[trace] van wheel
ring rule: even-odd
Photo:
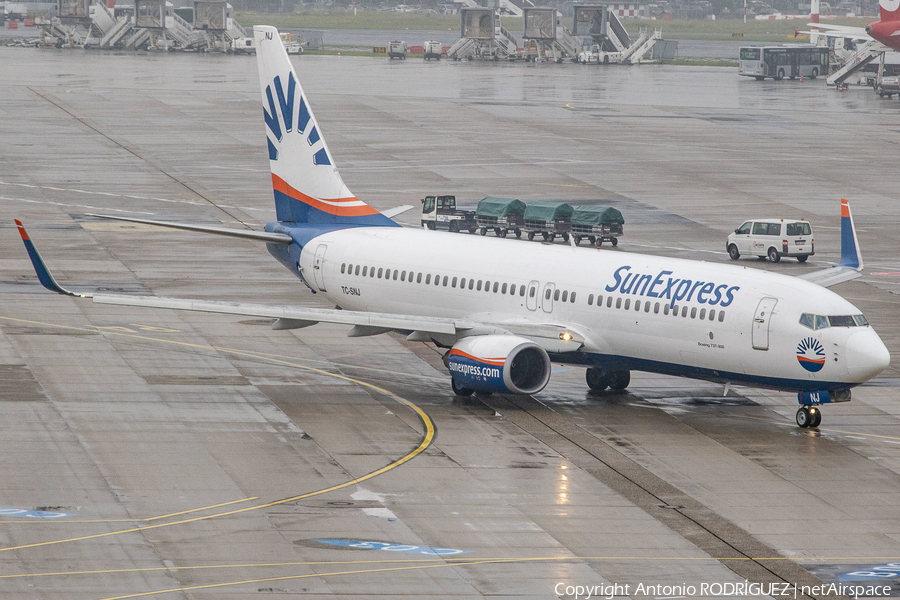
[[[780,260],[780,256],[776,248],[772,247],[768,251],[767,255],[770,262],[774,263],[778,263]]]
[[[807,262],[808,256],[809,255],[800,255],[802,256],[797,256],[797,258],[798,262],[803,263]]]
[[[736,260],[739,259],[740,255],[739,251],[735,244],[733,244],[728,247],[728,252],[729,256],[732,260]]]

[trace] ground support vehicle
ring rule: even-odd
[[[388,49],[388,55],[390,60],[396,58],[401,59],[405,59],[407,55],[408,49],[408,45],[403,41],[395,41],[390,42]]]
[[[880,80],[873,85],[876,93],[883,98],[885,97],[890,98],[896,93],[900,98],[900,77],[896,76],[890,76],[888,77],[881,77]]]
[[[517,239],[521,237],[526,205],[521,200],[491,197],[486,197],[479,202],[475,215],[480,234],[485,235],[490,229],[499,237],[507,237],[509,232],[513,232]]]
[[[794,257],[802,263],[815,253],[814,238],[810,223],[803,220],[769,219],[758,219],[745,222],[727,237],[726,248],[731,259],[736,260],[743,254],[755,255],[761,259],[767,258],[772,262],[779,262],[782,257]]]
[[[423,206],[421,223],[423,228],[434,230],[439,229],[444,229],[454,232],[468,231],[475,234],[476,228],[475,211],[458,210],[456,206],[455,195],[442,195],[440,196],[427,196],[422,200]]]
[[[623,234],[624,219],[620,211],[611,207],[591,205],[582,205],[574,208],[571,220],[571,229],[573,238],[576,245],[580,244],[582,239],[586,239],[593,245],[600,247],[604,241],[610,242],[615,247],[618,243],[618,236]]]
[[[808,77],[814,80],[818,75],[828,75],[830,48],[823,46],[813,46],[801,44],[790,46],[749,46],[740,48],[739,75],[755,77],[758,81],[770,77],[780,81],[785,78]]]
[[[426,41],[423,45],[423,57],[426,61],[430,59],[441,60],[442,43],[437,41]]]
[[[524,215],[524,226],[522,230],[526,232],[529,240],[533,240],[536,234],[540,234],[544,241],[553,241],[559,234],[567,243],[571,229],[571,218],[573,211],[572,207],[566,203],[554,201],[539,201],[527,205]]]

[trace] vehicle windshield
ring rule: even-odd
[[[863,315],[848,315],[830,316],[816,315],[808,313],[803,313],[798,322],[805,327],[814,330],[818,330],[833,327],[847,327],[868,326],[868,322]]]
[[[786,236],[807,236],[811,235],[811,228],[808,222],[801,222],[799,223],[791,223],[787,224],[786,229]]]
[[[430,213],[434,210],[435,200],[434,196],[427,196],[423,202],[423,213]]]

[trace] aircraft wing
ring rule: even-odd
[[[823,35],[827,37],[836,37],[851,38],[858,40],[870,41],[874,39],[866,33],[864,28],[844,25],[839,25],[816,23],[809,23],[810,31],[804,31],[798,33]],[[814,32],[812,28],[818,28]]]
[[[824,287],[828,287],[860,277],[863,269],[863,263],[859,249],[858,239],[849,204],[846,199],[841,199],[841,259],[838,265],[798,277]]]
[[[299,307],[232,303],[227,302],[144,296],[114,295],[75,292],[62,287],[53,276],[21,222],[16,219],[16,224],[41,284],[46,288],[59,294],[92,300],[96,304],[121,305],[272,318],[276,319],[273,330],[304,328],[318,323],[353,325],[348,337],[359,337],[378,334],[393,330],[410,331],[409,339],[413,341],[429,341],[445,336],[453,339],[466,336],[496,334],[515,334],[532,340],[547,351],[556,353],[576,351],[583,345],[584,337],[563,325],[519,320],[503,321],[456,319],[413,315]]]

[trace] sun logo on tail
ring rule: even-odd
[[[279,160],[279,147],[282,142],[294,141],[287,136],[302,136],[311,150],[312,162],[316,165],[332,165],[331,161],[314,121],[312,121],[305,98],[299,93],[299,110],[295,110],[295,105],[297,86],[293,73],[289,72],[287,79],[287,91],[280,76],[275,76],[273,82],[266,87],[265,93],[268,109],[264,106],[263,110],[268,133],[267,137],[269,158],[274,161]],[[296,121],[296,133],[293,132]]]
[[[806,370],[813,373],[821,370],[824,366],[826,360],[823,346],[818,340],[809,337],[804,339],[797,345],[797,359],[801,366]]]

